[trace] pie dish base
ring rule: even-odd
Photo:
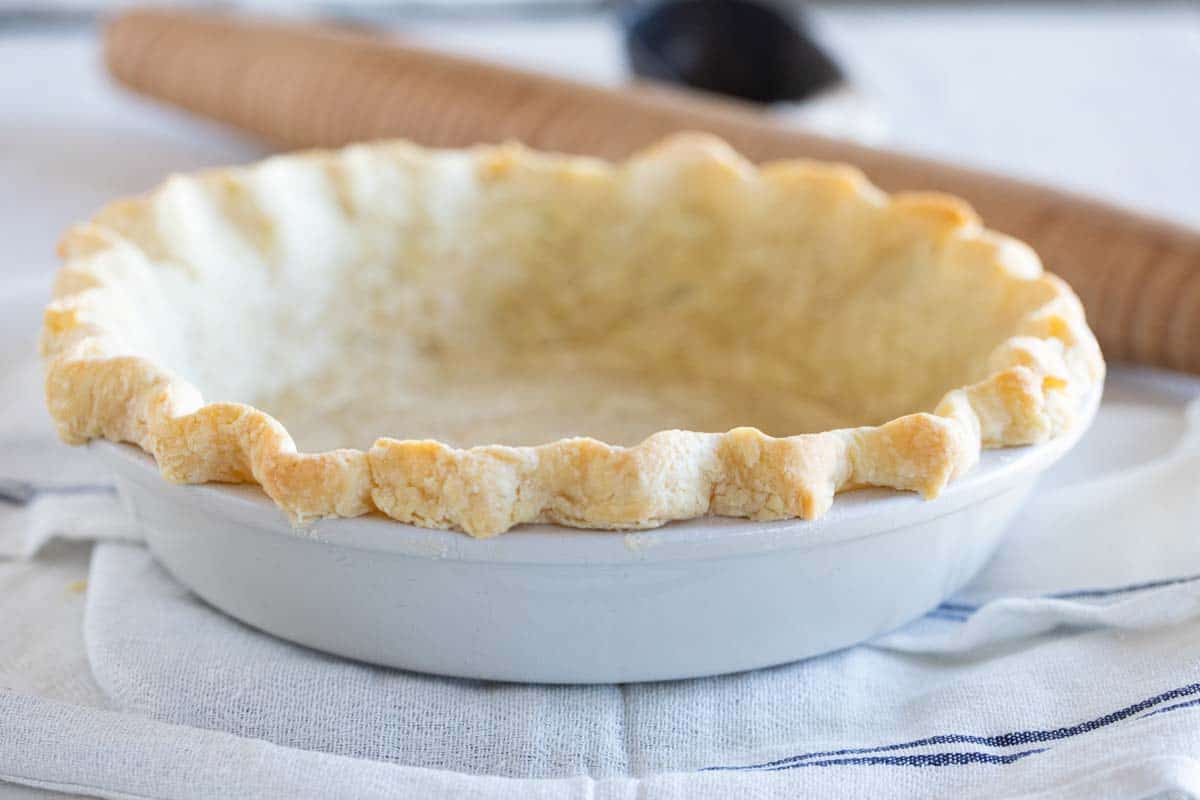
[[[459,677],[538,683],[607,683],[699,677],[779,664],[839,649],[896,628],[931,609],[967,582],[987,561],[1040,473],[1072,447],[1090,423],[1101,392],[1096,388],[1069,433],[1034,447],[985,451],[977,468],[949,486],[936,504],[896,491],[873,489],[849,492],[820,520],[763,522],[704,517],[626,536],[530,525],[498,538],[479,539],[402,525],[377,516],[324,520],[297,533],[258,489],[251,486],[165,484],[150,457],[131,446],[98,441],[91,446],[114,469],[121,494],[142,526],[152,551],[171,573],[211,604],[255,628],[316,649],[387,666]]]

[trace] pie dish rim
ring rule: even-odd
[[[301,536],[333,546],[368,553],[489,563],[573,566],[610,566],[746,556],[788,549],[819,550],[862,538],[886,535],[901,528],[925,524],[977,504],[1049,469],[1073,448],[1094,423],[1103,397],[1103,385],[1092,388],[1082,407],[1078,424],[1062,435],[1033,446],[985,450],[978,465],[960,480],[951,482],[935,503],[926,502],[917,495],[874,486],[846,493],[827,513],[814,520],[793,519],[760,521],[711,516],[672,521],[655,529],[616,532],[600,529],[571,529],[547,523],[524,525],[499,537],[467,537],[456,531],[424,528],[398,522],[381,514],[319,519],[299,529],[278,518],[276,504],[256,484],[188,484],[186,499],[178,505],[182,514],[192,507],[204,513],[220,513],[233,524]],[[157,473],[153,457],[133,444],[95,439],[87,447],[101,450],[100,457],[129,475]]]

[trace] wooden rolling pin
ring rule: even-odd
[[[330,147],[363,140],[400,136],[430,146],[458,146],[515,139],[537,148],[618,158],[677,130],[704,130],[718,134],[753,160],[805,157],[854,163],[886,190],[933,189],[959,195],[974,205],[989,226],[1030,242],[1048,266],[1071,283],[1084,302],[1107,357],[1200,373],[1200,231],[1153,219],[1097,201],[1024,182],[798,132],[780,126],[752,106],[669,89],[605,89],[481,63],[398,44],[361,32],[177,11],[138,10],[116,18],[106,29],[106,61],[113,76],[134,90],[252,132],[285,147]]]

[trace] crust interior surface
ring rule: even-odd
[[[713,137],[685,133],[618,164],[532,152],[513,145],[438,152],[395,141],[277,157],[249,167],[174,177],[146,196],[114,203],[64,236],[53,301],[46,308],[42,339],[47,405],[62,439],[76,445],[97,437],[134,443],[154,456],[165,479],[175,483],[254,482],[297,522],[379,511],[400,522],[488,537],[532,521],[611,530],[641,529],[707,514],[763,520],[819,517],[842,490],[874,485],[934,496],[978,461],[981,449],[1042,443],[1076,425],[1083,400],[1103,380],[1104,362],[1077,298],[1024,244],[986,229],[961,200],[929,193],[885,195],[853,168],[797,160],[753,166]]]

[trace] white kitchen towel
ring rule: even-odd
[[[963,592],[921,620],[871,643],[793,665],[702,680],[625,686],[543,687],[444,679],[357,664],[275,640],[211,610],[166,574],[139,543],[99,544],[86,588],[86,655],[108,708],[0,689],[0,779],[115,797],[633,797],[956,796],[1140,797],[1167,790],[1200,797],[1200,416],[1200,381],[1122,369],[1113,376],[1097,423],[1081,444],[1047,476],[988,568]],[[46,494],[34,504],[0,510],[0,540],[11,554],[31,552],[55,534],[132,538],[115,498],[102,489],[87,495]],[[19,425],[0,425],[0,476],[60,489],[68,482],[103,484],[104,476],[73,464],[76,451],[50,448],[46,423],[27,408]],[[5,387],[37,377],[21,360],[3,372]],[[87,531],[68,520],[88,503]]]

